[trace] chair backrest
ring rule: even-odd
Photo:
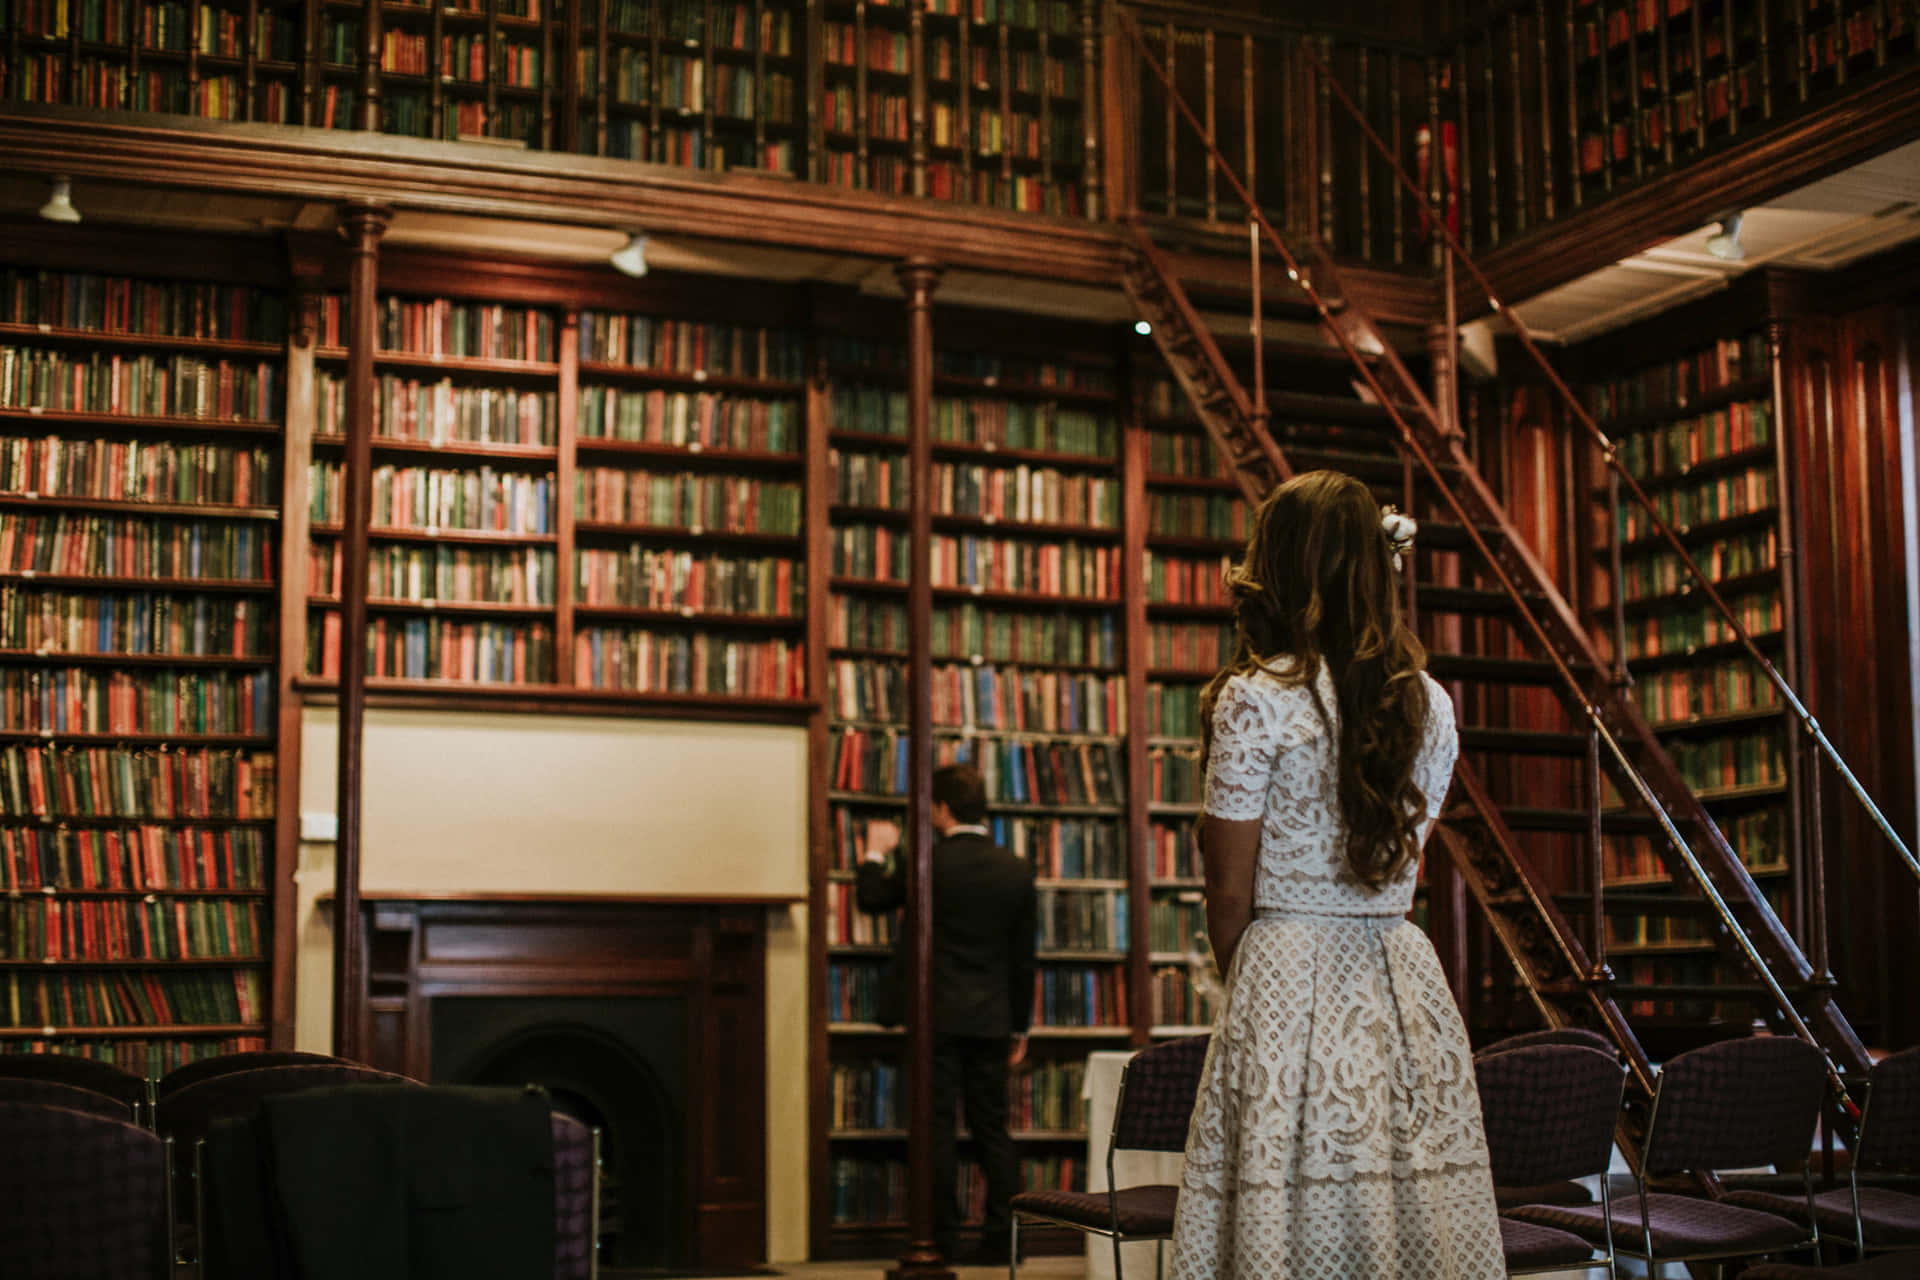
[[[118,1120],[127,1121],[134,1119],[131,1105],[93,1090],[54,1080],[0,1077],[0,1102],[23,1103],[59,1107]]]
[[[1494,1183],[1506,1187],[1524,1187],[1603,1174],[1608,1170],[1623,1097],[1625,1069],[1611,1053],[1580,1045],[1546,1044],[1476,1057],[1474,1066]]]
[[[31,1054],[0,1054],[0,1078],[52,1080],[91,1090],[132,1106],[146,1099],[146,1080],[110,1063],[76,1055],[35,1053]]]
[[[155,1130],[187,1148],[204,1136],[213,1121],[225,1118],[243,1118],[250,1115],[261,1099],[276,1094],[352,1084],[418,1084],[406,1077],[354,1065],[322,1064],[269,1067],[216,1076],[187,1086],[155,1102]]]
[[[150,1280],[166,1274],[164,1146],[158,1136],[127,1121],[59,1107],[0,1101],[0,1205],[0,1274],[11,1280],[61,1280],[82,1275],[94,1280]]]
[[[1617,1056],[1617,1049],[1613,1041],[1603,1033],[1585,1028],[1561,1027],[1537,1030],[1506,1037],[1489,1045],[1478,1051],[1476,1058],[1523,1048],[1545,1045],[1565,1045],[1582,1047]]]
[[[1826,1088],[1825,1056],[1809,1043],[1784,1036],[1759,1036],[1720,1042],[1676,1056],[1660,1067],[1642,1167],[1650,1175],[1772,1165],[1783,1172],[1806,1166]]]
[[[155,1098],[161,1098],[200,1081],[243,1071],[282,1066],[363,1065],[344,1058],[307,1052],[270,1050],[233,1053],[198,1059],[184,1063],[160,1078],[155,1087]]]
[[[1869,1076],[1867,1100],[1862,1115],[1856,1158],[1857,1166],[1896,1172],[1920,1172],[1920,1046],[1890,1056],[1875,1064]]]
[[[555,1280],[589,1280],[593,1270],[596,1197],[594,1135],[589,1125],[558,1111],[551,1113],[555,1183]]]
[[[1122,1077],[1111,1143],[1114,1150],[1184,1151],[1190,1122],[1210,1038],[1207,1034],[1173,1040],[1142,1051],[1128,1061]]]

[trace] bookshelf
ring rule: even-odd
[[[0,1046],[78,1052],[156,1074],[191,1057],[266,1046],[275,1024],[271,976],[285,953],[273,921],[277,835],[279,516],[287,310],[276,291],[234,279],[135,276],[40,265],[27,246],[0,261],[0,988]],[[196,8],[200,35],[170,28],[154,38],[192,69],[200,45],[228,30],[221,10]]]
[[[1617,498],[1602,476],[1592,491],[1593,624],[1632,679],[1629,694],[1783,922],[1792,930],[1799,922],[1795,846],[1800,817],[1788,722],[1777,694],[1697,592],[1642,510]],[[1781,550],[1789,528],[1783,495],[1782,422],[1776,390],[1777,354],[1764,327],[1722,317],[1719,336],[1692,328],[1682,349],[1593,381],[1582,387],[1585,406],[1618,444],[1619,456],[1769,659],[1792,679],[1794,656],[1793,596]],[[1622,833],[1606,837],[1602,873],[1610,896],[1605,932],[1609,960],[1623,981],[1638,987],[1677,986],[1687,997],[1633,999],[1628,1014],[1648,1020],[1705,1022],[1745,1016],[1742,1006],[1718,1006],[1700,989],[1727,979],[1704,916],[1661,904],[1672,887],[1654,836]],[[1617,808],[1624,802],[1609,788],[1604,801]]]

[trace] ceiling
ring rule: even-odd
[[[1920,237],[1920,142],[1916,142],[1745,211],[1739,238],[1746,257],[1730,262],[1707,253],[1706,241],[1720,230],[1716,222],[1514,306],[1516,312],[1538,339],[1572,343],[1724,288],[1740,274],[1764,265],[1826,272]]]

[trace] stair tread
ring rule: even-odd
[[[1447,613],[1510,613],[1515,611],[1513,599],[1502,589],[1416,583],[1415,592],[1416,605],[1423,611]],[[1522,596],[1530,606],[1538,607],[1547,601],[1545,594],[1526,592]]]
[[[1511,729],[1495,727],[1463,727],[1460,731],[1461,748],[1468,751],[1504,751],[1540,755],[1585,756],[1588,750],[1588,737],[1585,733]]]
[[[1433,654],[1429,656],[1429,670],[1436,679],[1482,680],[1499,683],[1546,685],[1560,683],[1558,669],[1550,662],[1542,659],[1493,657],[1479,655]],[[1567,664],[1576,679],[1589,672],[1584,664]]]
[[[1500,808],[1500,815],[1508,827],[1514,830],[1584,832],[1590,828],[1591,816],[1587,810],[1526,806],[1512,806]],[[1602,829],[1609,833],[1651,834],[1661,830],[1652,815],[1617,812],[1602,815]]]

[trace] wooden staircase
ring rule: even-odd
[[[1430,844],[1453,865],[1541,1022],[1598,1028],[1616,1039],[1642,1096],[1651,1091],[1648,1026],[1625,1010],[1653,1000],[1711,1014],[1716,1034],[1745,1034],[1759,1027],[1816,1042],[1830,1058],[1835,1106],[1847,1112],[1846,1084],[1863,1076],[1871,1060],[1832,997],[1830,981],[1817,974],[1629,698],[1621,674],[1609,664],[1476,465],[1381,331],[1341,287],[1337,268],[1315,245],[1290,246],[1261,224],[1298,289],[1263,304],[1266,313],[1311,314],[1321,324],[1344,380],[1366,386],[1365,395],[1275,394],[1264,417],[1224,339],[1186,287],[1181,254],[1163,248],[1136,223],[1136,252],[1124,286],[1172,375],[1253,501],[1297,471],[1326,467],[1354,474],[1421,522],[1409,576],[1409,608],[1431,656],[1429,670],[1453,692],[1460,711],[1462,753],[1450,802]],[[1718,958],[1714,981],[1683,986],[1622,983],[1588,943],[1609,911],[1705,921]],[[1593,883],[1603,835],[1650,835],[1668,872],[1669,887],[1622,895]],[[1201,282],[1211,305],[1221,298],[1215,269]],[[1569,908],[1590,921],[1586,937],[1569,921]],[[1557,778],[1557,785],[1528,786],[1530,775]],[[1569,861],[1584,871],[1569,884]]]

